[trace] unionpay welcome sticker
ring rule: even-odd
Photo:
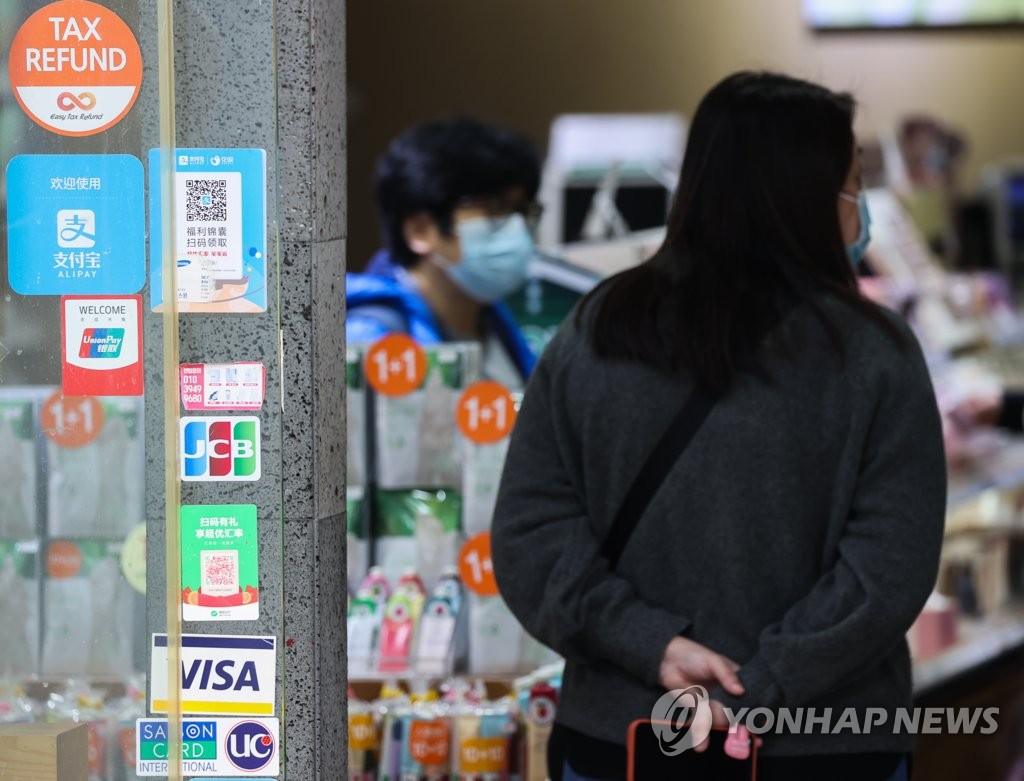
[[[118,297],[62,297],[63,358],[62,387],[66,394],[80,396],[139,396],[143,391],[142,350],[142,296]]]
[[[29,17],[17,33],[10,47],[9,73],[13,94],[22,108],[38,125],[64,136],[88,136],[104,131],[119,122],[130,110],[139,94],[142,77],[142,55],[135,37],[128,25],[113,11],[87,0],[63,0],[44,7]]]

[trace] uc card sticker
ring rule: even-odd
[[[143,201],[144,176],[141,161],[129,155],[18,155],[7,166],[8,239],[8,272],[11,289],[22,295],[124,295],[137,293],[145,284],[145,221]]]
[[[182,713],[252,716],[273,716],[275,708],[276,680],[276,637],[266,636],[182,635],[181,642]],[[154,634],[152,638],[150,709],[152,713],[168,713],[167,660],[167,635]]]
[[[177,149],[173,160],[175,223],[170,229],[173,235],[177,304],[180,312],[253,313],[264,312],[267,308],[266,153],[261,149]],[[163,195],[158,176],[162,162],[162,150],[150,150],[151,300],[153,311],[161,311],[163,303],[163,236],[168,227],[163,225]]]
[[[275,718],[257,719],[217,718],[183,718],[181,739],[182,753],[181,763],[182,775],[206,778],[251,777],[258,772],[262,776],[277,776],[280,772],[279,720]],[[135,774],[141,777],[168,777],[169,731],[167,719],[141,718],[136,721],[135,758]]]

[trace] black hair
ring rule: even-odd
[[[824,291],[875,319],[893,337],[899,333],[878,307],[861,295],[843,243],[836,200],[847,178],[854,153],[853,119],[855,104],[851,95],[775,73],[741,72],[725,78],[704,97],[694,118],[664,243],[649,261],[603,282],[585,301],[580,312],[602,292],[590,336],[598,355],[635,361],[667,371],[689,370],[702,386],[721,393],[732,383],[738,354],[752,347],[777,318],[784,301],[809,303],[842,357],[840,333],[814,299]]]
[[[406,267],[415,265],[420,257],[407,246],[402,226],[409,216],[425,212],[431,216],[443,233],[450,234],[452,227],[452,213],[462,198],[498,196],[515,187],[521,187],[527,199],[534,199],[539,186],[540,158],[535,147],[524,136],[469,118],[429,121],[415,126],[396,138],[376,164],[375,187],[383,238],[395,261]]]

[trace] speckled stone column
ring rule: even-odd
[[[267,368],[268,397],[262,412],[262,478],[256,483],[184,483],[183,504],[254,503],[259,514],[261,605],[259,622],[185,624],[184,632],[278,636],[278,715],[281,719],[286,779],[335,781],[346,776],[345,558],[344,245],[346,222],[344,0],[175,0],[177,147],[255,147],[267,150],[268,269],[269,310],[263,315],[183,315],[180,321],[181,362],[263,361]],[[150,523],[148,630],[164,631],[163,452],[161,325],[158,315],[146,320],[147,515]],[[156,0],[139,0],[139,27],[146,67],[140,111],[144,149],[158,145]]]

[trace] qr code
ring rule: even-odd
[[[228,204],[227,179],[207,179],[185,179],[185,186],[186,190],[185,202],[186,222],[226,222],[228,218],[227,214]]]
[[[214,596],[237,594],[239,581],[239,561],[237,551],[203,551],[202,557],[202,584],[201,589],[204,593]]]

